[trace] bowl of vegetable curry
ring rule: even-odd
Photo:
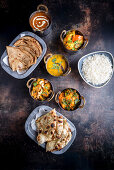
[[[84,37],[84,36],[80,31],[76,30],[67,30],[69,31],[63,30],[60,35],[60,39],[64,47],[65,51],[72,53],[76,53],[78,51],[83,49],[87,46],[88,42],[88,39]]]
[[[64,89],[63,91],[60,91],[56,94],[55,99],[55,100],[59,105],[62,109],[69,111],[73,111],[77,109],[78,108],[83,108],[85,104],[85,98],[82,96],[80,94],[76,89],[70,88],[66,88],[68,89]],[[81,106],[81,103],[83,100],[83,104]]]
[[[32,78],[27,81],[27,86],[29,89],[30,96],[34,99],[40,101],[49,101],[54,97],[54,93],[52,84],[46,79],[42,78]]]

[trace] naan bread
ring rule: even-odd
[[[56,151],[61,149],[65,147],[71,139],[72,133],[71,135],[71,130],[68,123],[66,119],[62,119],[64,118],[61,116],[57,116],[56,113],[55,108],[48,113],[40,117],[36,120],[36,124],[38,132],[38,134],[37,138],[38,144],[44,144],[42,143],[47,142],[46,147],[46,151]]]
[[[63,130],[63,118],[64,117],[60,116],[58,117],[57,118],[57,125],[56,129],[57,133],[57,135],[59,138]]]
[[[47,142],[46,148],[46,152],[49,151],[53,152],[54,151],[60,150],[66,146],[71,139],[71,135],[72,136],[70,128],[66,120],[64,118],[63,120],[63,130],[61,134],[61,136],[58,140],[58,138],[55,138],[54,140]]]
[[[38,129],[38,134],[37,138],[38,144],[40,144],[45,143],[42,141],[48,142],[46,141],[51,141],[53,139],[56,128],[56,122],[57,116],[54,108],[53,110],[37,119],[36,121],[37,131]],[[42,138],[43,136],[43,140]],[[44,139],[45,137],[45,141]]]

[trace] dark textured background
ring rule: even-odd
[[[28,20],[31,13],[36,10],[37,5],[41,3],[45,4],[49,8],[49,12],[52,18],[52,30],[49,35],[43,38],[46,43],[48,48],[48,52],[65,54],[64,55],[68,58],[73,71],[66,77],[56,78],[49,75],[46,71],[43,60],[30,76],[22,80],[15,79],[9,76],[0,66],[0,169],[13,169],[28,170],[51,169],[96,170],[110,170],[114,169],[114,75],[108,85],[100,89],[95,89],[87,85],[81,78],[77,70],[77,63],[80,58],[81,57],[86,54],[98,50],[105,50],[111,52],[114,56],[114,1],[100,1],[88,0],[90,1],[62,0],[43,0],[45,1],[37,0],[0,0],[0,56],[4,51],[6,46],[22,31],[32,31],[29,25]],[[41,104],[33,100],[29,95],[26,85],[27,80],[32,77],[38,77],[38,76],[47,78],[54,84],[55,93],[67,87],[72,87],[77,89],[86,99],[86,104],[83,110],[79,109],[73,112],[68,112],[61,110],[54,100],[46,104],[47,105],[55,108],[73,122],[77,129],[77,135],[76,139],[68,151],[62,155],[54,155],[50,153],[46,153],[45,150],[38,146],[25,134],[24,125],[27,118],[33,109],[37,106]],[[77,55],[72,55],[65,53],[61,45],[59,37],[60,34],[63,29],[67,30],[72,28],[77,28],[89,39],[89,43],[86,49],[81,53]],[[2,163],[5,166],[1,168]]]

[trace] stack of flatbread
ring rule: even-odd
[[[25,36],[21,38],[14,43],[14,45],[15,47],[8,46],[6,47],[8,56],[9,64],[13,71],[22,71],[26,70],[31,66],[36,63],[37,58],[41,55],[42,51],[42,50],[41,46],[37,40],[32,37],[28,36]]]
[[[45,141],[46,143],[46,153],[47,151],[51,151],[51,152],[60,150],[67,145],[70,140],[72,135],[71,130],[68,123],[66,119],[62,119],[64,118],[61,116],[57,116],[56,113],[55,108],[48,113],[40,117],[36,120],[36,124],[38,132],[37,140],[39,145],[44,143]]]

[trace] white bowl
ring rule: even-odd
[[[90,56],[96,54],[103,54],[108,57],[112,64],[112,71],[113,69],[114,71],[114,61],[113,56],[110,52],[104,51],[95,51],[97,52],[93,52],[86,55],[81,58],[80,59],[78,62],[78,70],[80,75],[85,82],[89,85],[95,88],[100,88],[104,86],[109,82],[112,77],[113,73],[113,71],[112,72],[112,73],[109,79],[105,82],[101,84],[97,85],[95,85],[87,81],[84,77],[82,70],[82,65],[84,60]]]

